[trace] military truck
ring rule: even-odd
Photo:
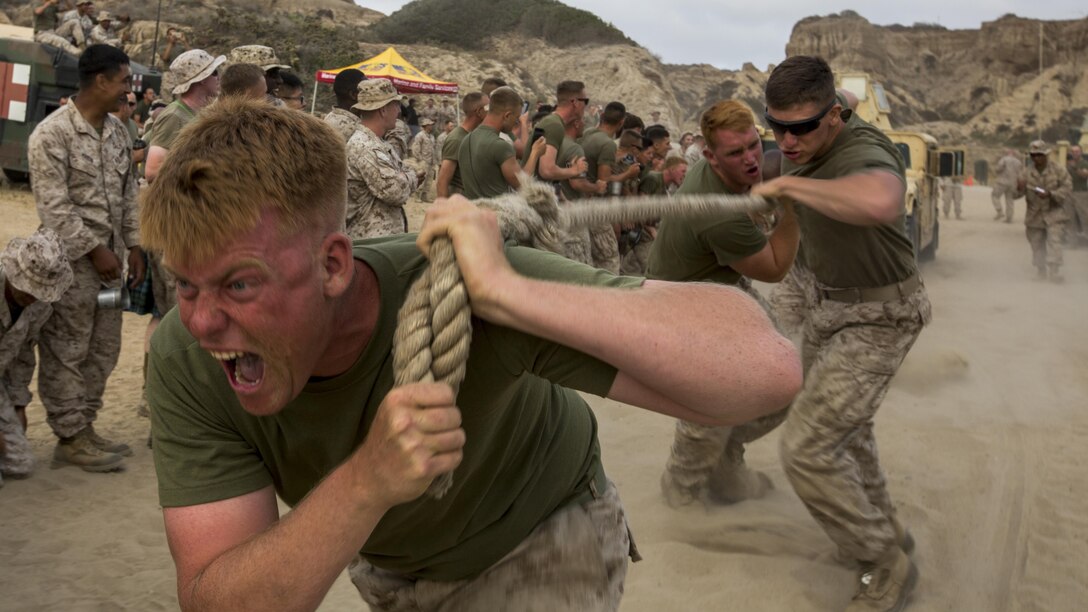
[[[61,98],[73,96],[78,88],[78,57],[53,46],[33,41],[33,29],[0,24],[0,168],[11,181],[26,181],[28,177],[28,140],[35,127],[50,113],[59,108]],[[159,90],[162,78],[161,72],[134,62],[130,65],[133,76],[133,90],[139,98],[145,88],[150,87]]]
[[[940,148],[936,139],[929,134],[893,129],[890,120],[890,107],[883,87],[864,73],[838,73],[836,77],[837,87],[851,92],[859,99],[855,111],[859,117],[884,131],[900,151],[905,161],[907,187],[904,198],[907,232],[913,243],[916,257],[921,261],[934,259],[939,243],[939,178],[949,177],[959,180],[964,176],[965,150]]]

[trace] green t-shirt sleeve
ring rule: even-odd
[[[555,147],[558,152],[565,135],[565,131],[562,121],[558,116],[553,114],[547,120],[543,121],[539,124],[544,130],[544,135],[547,145]]]
[[[443,144],[442,151],[442,160],[450,160],[456,162],[458,161],[459,152],[461,140],[462,140],[460,136],[451,136],[447,136],[447,137]]]
[[[164,110],[157,118],[152,127],[152,132],[148,139],[149,146],[157,146],[166,149],[171,149],[180,131],[184,125],[182,118],[178,113],[166,113]]]
[[[849,145],[843,148],[835,159],[834,165],[838,170],[838,176],[845,176],[873,170],[885,170],[897,175],[905,184],[905,164],[895,145],[886,139],[876,138],[865,130],[858,129],[854,131],[855,137],[849,141]]]
[[[608,138],[604,144],[600,149],[596,161],[598,168],[605,166],[609,167],[610,169],[615,165],[618,146],[612,139]]]
[[[217,363],[201,349],[195,347],[195,342],[185,331],[174,308],[165,318],[153,340],[148,363],[147,394],[152,416],[153,448],[158,484],[160,504],[164,507],[190,506],[241,496],[272,484],[272,479],[257,450],[241,436],[222,403],[236,401]]]
[[[514,147],[502,138],[498,138],[488,143],[487,155],[494,165],[500,166],[509,158],[514,157],[515,153]]]
[[[746,214],[740,214],[705,225],[698,233],[699,240],[713,253],[718,264],[722,266],[728,266],[737,261],[755,254],[764,248],[767,241],[766,237]]]
[[[640,194],[651,195],[664,195],[666,192],[662,173],[652,171],[640,180],[638,190]]]
[[[503,355],[503,365],[514,375],[527,371],[561,386],[604,397],[611,388],[617,372],[613,366],[574,349],[508,328],[484,323],[481,340],[489,341],[497,352]],[[542,280],[606,288],[629,289],[641,287],[644,278],[615,276],[607,272],[581,264],[554,254],[523,247],[513,247],[506,250],[509,261],[518,272],[528,277]]]

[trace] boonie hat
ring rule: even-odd
[[[98,13],[97,20],[98,22],[107,21],[112,21],[112,17],[110,13],[106,11],[102,11]]]
[[[424,117],[419,120],[419,124],[421,127],[429,125],[434,125],[434,120]]]
[[[76,6],[81,6],[87,4],[91,4],[95,3],[91,0],[80,0],[76,2]]]
[[[282,63],[277,56],[275,52],[271,47],[260,45],[245,45],[231,49],[229,60],[231,64],[239,63],[243,63],[256,65],[266,72],[271,69],[276,68],[290,70],[291,67]]]
[[[1029,155],[1033,155],[1038,154],[1046,155],[1050,153],[1050,149],[1044,140],[1036,140],[1031,142],[1029,146]]]
[[[358,87],[357,102],[352,108],[359,110],[368,111],[380,109],[392,101],[403,101],[405,97],[397,93],[396,89],[390,81],[385,79],[370,79],[360,82]]]
[[[178,84],[172,88],[173,95],[180,95],[187,92],[190,86],[207,78],[221,65],[226,61],[225,56],[212,57],[209,53],[200,49],[193,49],[180,54],[170,65],[169,71],[174,74],[174,82]]]
[[[52,229],[42,228],[27,238],[14,238],[0,255],[0,262],[3,266],[5,275],[12,286],[21,291],[30,294],[40,301],[49,303],[57,301],[69,287],[73,279],[73,273],[66,251],[57,234]]]

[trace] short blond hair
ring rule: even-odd
[[[668,170],[676,167],[682,165],[688,165],[688,161],[684,157],[678,156],[671,156],[666,158],[663,170]]]
[[[204,109],[197,118],[182,131],[152,184],[141,194],[140,213],[141,241],[145,248],[162,253],[167,261],[205,262],[236,237],[254,229],[267,209],[275,212],[281,235],[290,236],[307,229],[334,231],[343,227],[347,194],[345,152],[338,135],[327,124],[307,114],[273,107],[263,100],[225,99]]]
[[[726,100],[717,103],[702,114],[700,122],[700,130],[707,146],[712,149],[715,145],[714,134],[719,130],[723,129],[731,131],[742,132],[747,130],[755,125],[755,121],[751,111],[748,106],[738,100]]]

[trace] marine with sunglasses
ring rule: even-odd
[[[795,201],[804,246],[803,261],[815,278],[818,300],[805,323],[803,354],[806,380],[783,427],[780,449],[786,475],[811,514],[838,547],[840,559],[859,566],[858,589],[847,610],[902,610],[919,574],[911,559],[913,540],[897,519],[877,457],[872,421],[898,368],[930,316],[930,306],[904,225],[904,161],[883,132],[844,110],[836,96],[833,73],[824,59],[797,55],[782,62],[770,75],[766,88],[766,119],[784,156],[783,177],[753,187],[755,194]]]

